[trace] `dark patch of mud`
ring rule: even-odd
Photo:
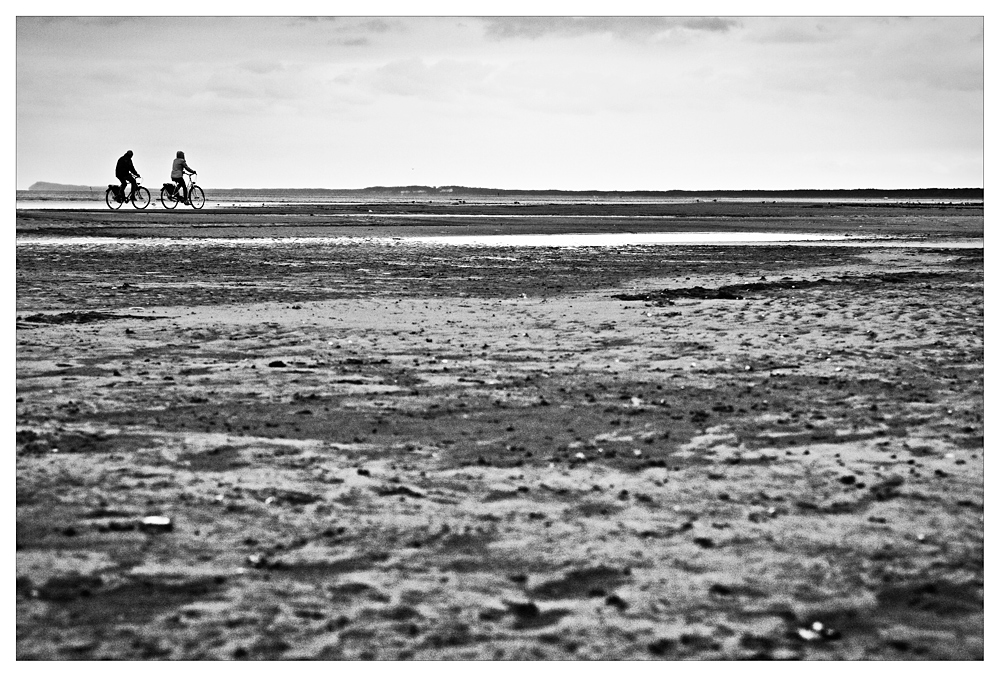
[[[143,307],[181,304],[192,306],[265,301],[288,303],[377,296],[414,297],[455,295],[475,298],[544,297],[600,287],[612,287],[634,277],[671,276],[681,278],[725,269],[735,274],[758,276],[792,266],[804,268],[864,261],[859,252],[837,247],[748,247],[735,261],[730,246],[671,247],[667,257],[660,247],[628,246],[609,248],[596,257],[578,249],[544,248],[510,251],[499,257],[484,257],[482,248],[453,246],[436,248],[366,244],[286,244],[279,242],[264,246],[246,246],[239,251],[239,270],[217,263],[233,255],[230,247],[208,243],[198,247],[102,248],[76,248],[55,260],[44,246],[17,249],[18,288],[31,279],[31,292],[19,293],[18,301],[54,308],[72,307],[79,302],[78,292],[72,292],[81,271],[115,271],[109,284],[91,286],[86,292],[91,305],[113,308]]]
[[[557,599],[579,597],[606,597],[615,589],[630,579],[631,571],[627,568],[619,568],[599,565],[592,567],[571,570],[560,578],[542,583],[531,589],[531,594],[543,599]]]
[[[196,601],[221,598],[227,586],[227,579],[222,576],[170,576],[134,575],[119,579],[73,573],[51,578],[37,586],[28,579],[18,579],[19,595],[49,603],[43,613],[44,621],[52,631],[71,628],[80,624],[143,623]]]
[[[882,274],[841,276],[832,279],[820,278],[816,280],[784,278],[780,280],[727,285],[714,288],[707,288],[700,286],[664,290],[638,294],[615,294],[612,298],[628,301],[647,301],[659,305],[670,305],[671,299],[743,300],[759,295],[779,291],[806,290],[824,287],[847,285],[866,286],[870,292],[884,284],[905,284],[943,282],[956,283],[977,282],[981,280],[981,276],[951,272],[904,271]]]
[[[16,432],[16,447],[18,455],[40,455],[57,453],[70,454],[109,454],[125,451],[132,451],[141,446],[154,444],[147,437],[140,435],[92,433],[75,431],[38,431],[28,428]]]
[[[66,324],[83,324],[128,319],[155,320],[160,318],[140,315],[132,315],[117,313],[111,313],[99,311],[70,311],[59,313],[41,313],[23,316],[17,316],[17,323],[47,324],[51,325]]]

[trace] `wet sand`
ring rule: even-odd
[[[531,205],[520,213],[461,218],[470,205],[437,205],[419,220],[396,206],[160,213],[18,212],[17,223],[17,658],[252,659],[974,659],[984,657],[983,394],[983,252],[933,243],[983,237],[982,209],[940,206],[722,205],[604,208]],[[914,238],[915,248],[768,245],[524,248],[416,245],[407,236],[514,233],[706,231],[850,233]],[[131,245],[130,238],[280,237],[257,245],[207,240],[197,246]],[[59,246],[32,241],[38,236],[112,235],[126,243]]]

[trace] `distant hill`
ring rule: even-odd
[[[342,191],[372,194],[446,194],[450,196],[481,196],[514,195],[543,197],[547,195],[570,197],[574,196],[610,198],[619,197],[646,198],[780,198],[800,199],[839,198],[867,199],[983,199],[984,191],[980,188],[857,189],[800,189],[778,190],[702,190],[622,191],[590,190],[576,191],[552,189],[539,190],[527,189],[498,189],[457,186],[410,186],[388,187],[375,186],[355,191]]]
[[[64,184],[45,182],[37,182],[28,187],[28,191],[51,191],[74,192],[84,192],[99,191],[106,187],[102,187]]]
[[[301,198],[312,196],[411,196],[416,198],[446,196],[450,198],[471,197],[523,196],[528,197],[570,197],[611,199],[618,198],[724,199],[745,198],[776,199],[884,199],[905,200],[924,199],[983,200],[983,188],[851,189],[732,190],[706,190],[700,191],[678,190],[648,191],[567,190],[549,189],[500,189],[451,185],[442,186],[409,185],[405,186],[373,186],[360,189],[336,189],[314,188],[290,189],[255,189],[243,188],[217,189],[217,191],[236,196],[262,193],[293,196]]]

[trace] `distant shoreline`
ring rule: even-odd
[[[433,196],[455,198],[466,197],[513,196],[556,196],[571,197],[692,198],[718,199],[733,198],[796,198],[809,199],[832,198],[877,199],[962,199],[983,200],[984,188],[844,189],[735,190],[691,190],[635,191],[528,189],[499,189],[457,186],[416,186],[378,186],[356,189],[302,188],[236,188],[214,189],[231,195],[268,193],[274,195],[303,196]],[[25,192],[66,192],[103,193],[107,186],[88,186],[42,182],[35,182]]]

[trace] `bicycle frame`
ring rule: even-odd
[[[105,201],[111,209],[118,209],[120,206],[130,202],[138,209],[145,209],[149,204],[151,200],[151,195],[148,189],[142,186],[138,180],[138,175],[127,181],[128,188],[124,188],[119,184],[109,184],[108,189],[105,195]]]
[[[173,209],[179,204],[186,204],[197,210],[202,208],[206,202],[203,189],[197,185],[197,174],[192,172],[184,175],[178,179],[171,179],[171,183],[164,183],[160,193],[160,203],[167,209]],[[182,190],[186,199],[182,202]]]
[[[194,178],[198,175],[195,173],[190,174],[182,175],[181,180],[184,184],[186,193],[190,195],[191,188],[193,188],[196,184]],[[175,192],[179,187],[175,180],[171,179],[174,185]],[[190,181],[188,181],[188,177],[190,177]]]
[[[121,201],[124,203],[130,202],[133,198],[138,188],[141,187],[137,179],[133,179],[133,180],[126,182],[126,187]]]

